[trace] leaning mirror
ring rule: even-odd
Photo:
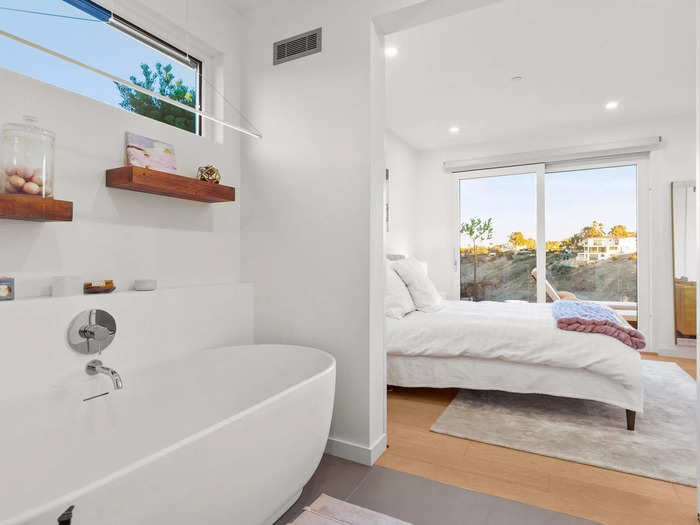
[[[674,306],[676,344],[688,344],[695,345],[696,335],[696,293],[697,271],[696,258],[697,254],[696,239],[696,187],[694,181],[678,181],[672,183],[672,224],[673,228]]]

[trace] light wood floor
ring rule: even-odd
[[[378,465],[453,485],[589,519],[603,524],[668,525],[697,525],[695,488],[618,472],[431,432],[430,427],[456,395],[457,389],[395,389],[388,393],[388,449],[378,461]],[[695,360],[666,358],[645,354],[644,359],[674,361],[695,378]]]

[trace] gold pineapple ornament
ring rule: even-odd
[[[219,170],[213,165],[199,167],[198,172],[198,178],[199,180],[211,183],[218,184],[220,183],[221,177]]]

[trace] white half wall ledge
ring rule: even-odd
[[[325,453],[361,464],[370,466],[374,464],[387,448],[387,436],[385,432],[369,447],[332,437],[329,438],[326,446]]]
[[[445,171],[449,173],[457,173],[494,168],[502,168],[541,163],[549,164],[561,161],[570,161],[588,159],[603,159],[616,156],[648,153],[662,147],[664,139],[660,136],[653,136],[622,141],[552,149],[508,154],[451,161],[444,161],[443,166]]]

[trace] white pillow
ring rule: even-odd
[[[388,265],[386,265],[385,292],[385,315],[390,318],[399,319],[403,318],[406,314],[416,310],[416,307],[405,284],[394,270]]]
[[[394,262],[393,267],[395,271],[405,283],[408,289],[417,309],[424,312],[434,312],[440,310],[443,306],[441,296],[427,274],[427,265],[415,259],[411,258]]]

